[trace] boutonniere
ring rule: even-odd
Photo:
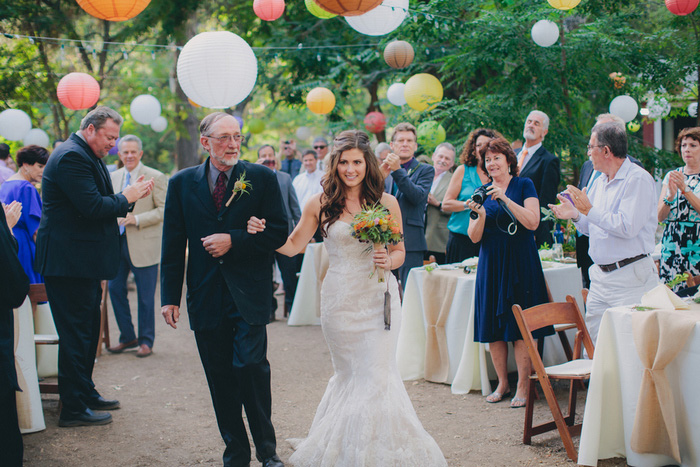
[[[249,193],[249,190],[252,189],[252,185],[250,181],[246,179],[246,172],[244,171],[242,175],[241,174],[234,184],[231,196],[226,203],[225,205],[227,208],[230,204],[238,194]]]

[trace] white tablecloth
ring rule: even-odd
[[[319,277],[322,272],[318,270],[318,266],[321,261],[319,255],[327,254],[323,243],[310,243],[306,248],[300,273],[294,300],[287,324],[291,326],[312,325],[320,325],[320,298]]]
[[[639,454],[631,450],[630,444],[643,370],[634,342],[632,326],[632,313],[639,313],[627,307],[616,307],[608,310],[603,316],[594,357],[591,379],[589,386],[580,443],[578,464],[596,466],[599,458],[626,457],[628,464],[639,467],[677,465],[670,457],[650,454]],[[675,405],[681,458],[684,466],[700,466],[700,398],[697,393],[700,386],[700,324],[698,324],[681,351],[665,370],[671,386]]]
[[[474,290],[476,273],[462,275],[459,279],[445,327],[449,360],[449,369],[446,383],[451,384],[452,393],[461,394],[474,390],[481,390],[483,394],[489,394],[491,390],[488,374],[486,351],[486,345],[474,342]],[[426,325],[423,308],[423,283],[428,272],[421,268],[413,268],[408,276],[402,309],[402,327],[399,334],[397,356],[400,373],[404,380],[412,380],[424,378],[425,370]],[[583,312],[581,292],[582,287],[580,272],[576,265],[544,262],[544,273],[554,301],[564,301],[567,294],[574,296]],[[556,335],[545,339],[545,364],[561,363],[566,361],[559,339]],[[573,346],[573,338],[569,339]]]

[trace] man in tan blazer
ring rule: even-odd
[[[112,353],[121,353],[126,349],[138,347],[137,357],[151,356],[154,339],[155,324],[154,297],[157,280],[160,255],[163,217],[167,186],[167,177],[161,172],[143,165],[140,161],[143,155],[141,139],[133,135],[126,135],[120,139],[118,146],[120,159],[123,163],[124,167],[110,174],[115,192],[119,192],[143,174],[146,179],[154,178],[155,186],[150,195],[137,201],[132,212],[119,219],[120,235],[120,262],[117,277],[109,282],[109,289],[116,320],[120,330],[119,344],[108,349]],[[138,294],[138,338],[135,333],[127,293],[127,278],[130,271],[133,272]]]
[[[450,182],[456,154],[455,148],[449,143],[441,143],[434,151],[432,158],[435,173],[426,210],[426,226],[425,233],[428,250],[424,258],[429,260],[431,255],[435,257],[435,261],[439,264],[444,264],[445,260],[448,234],[447,224],[451,214],[442,211],[442,202]]]

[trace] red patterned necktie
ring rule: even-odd
[[[212,194],[217,211],[221,209],[227,184],[227,177],[224,172],[220,172],[219,174]]]

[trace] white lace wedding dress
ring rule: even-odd
[[[391,295],[392,322],[390,332],[384,329],[384,294],[387,282],[378,283],[376,276],[369,278],[373,265],[370,253],[366,251],[366,246],[350,235],[350,225],[338,220],[330,228],[325,244],[329,254],[330,266],[322,286],[321,297],[321,322],[324,335],[329,347],[335,372],[319,405],[307,438],[300,440],[289,440],[296,449],[289,462],[296,467],[355,467],[370,466],[423,467],[446,466],[446,462],[437,444],[421,425],[402,382],[396,363],[396,351],[401,311],[397,282],[392,274],[386,273]]]

